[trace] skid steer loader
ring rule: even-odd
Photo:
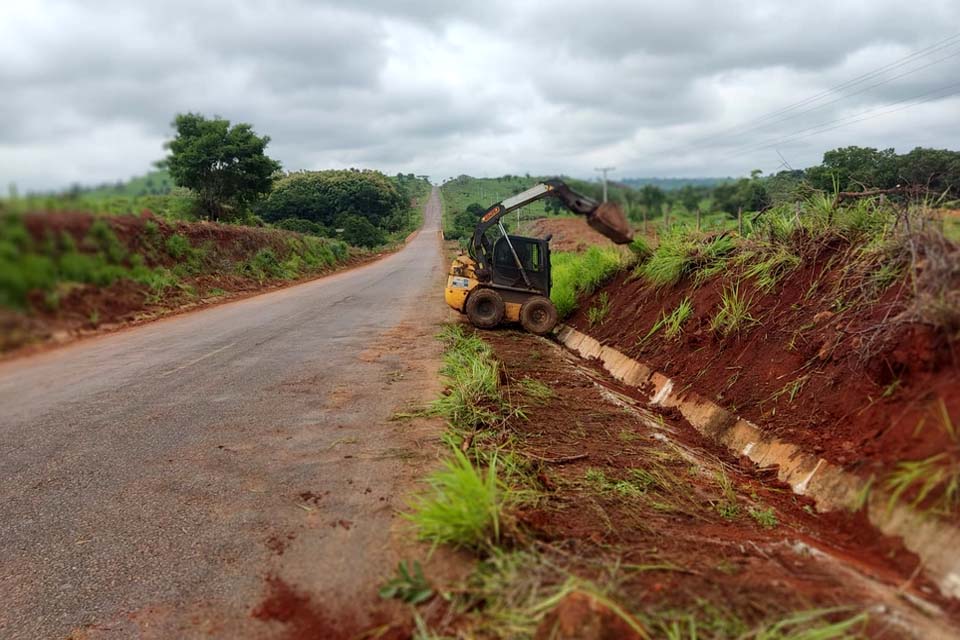
[[[502,223],[503,216],[521,207],[546,197],[555,197],[572,212],[585,216],[590,226],[617,244],[629,243],[632,239],[632,231],[620,207],[612,202],[601,204],[572,190],[561,180],[547,180],[488,208],[480,218],[469,242],[467,255],[460,254],[451,265],[445,291],[445,300],[450,307],[466,315],[474,327],[492,329],[504,322],[518,322],[529,332],[542,336],[552,331],[558,321],[558,313],[550,298],[551,283],[549,236],[543,239],[508,235]]]

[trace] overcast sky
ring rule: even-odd
[[[920,145],[960,149],[960,3],[956,0],[790,0],[543,2],[532,1],[362,0],[343,2],[165,0],[10,1],[0,5],[0,179],[26,190],[113,181],[144,173],[162,156],[174,113],[192,111],[252,123],[257,132],[273,138],[267,151],[289,170],[354,166],[430,174],[435,182],[462,173],[491,176],[511,173],[593,175],[595,166],[615,165],[614,177],[655,176],[742,175],[757,167],[771,172],[785,161],[795,168],[817,163],[826,149],[852,144],[908,149]],[[880,73],[770,118],[760,118],[878,69]],[[855,119],[860,121],[816,135],[807,135]]]

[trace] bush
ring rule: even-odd
[[[319,223],[301,218],[290,218],[278,221],[273,225],[277,228],[307,235],[311,235],[321,237],[330,237],[331,233],[330,229]]]
[[[343,223],[343,232],[342,237],[344,241],[351,245],[356,246],[370,248],[384,244],[386,239],[384,232],[373,225],[365,218],[357,216],[348,216]]]

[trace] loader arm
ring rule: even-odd
[[[552,179],[538,184],[516,195],[506,199],[488,208],[476,226],[469,247],[469,254],[477,263],[481,277],[489,273],[493,242],[485,234],[491,227],[497,226],[504,237],[508,236],[500,221],[504,216],[517,209],[547,197],[557,197],[565,207],[574,213],[586,216],[590,226],[617,244],[624,244],[632,241],[632,232],[619,206],[611,203],[599,204],[594,200],[571,189],[562,180]]]

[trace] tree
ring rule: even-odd
[[[332,227],[336,219],[344,215],[364,217],[375,226],[386,226],[389,221],[396,218],[395,214],[405,214],[409,205],[392,180],[379,171],[331,170],[325,171],[292,173],[278,180],[270,195],[257,206],[257,211],[265,220],[273,222],[287,218],[303,218]]]
[[[382,230],[373,225],[368,219],[354,215],[348,215],[343,220],[343,230],[342,239],[351,245],[370,248],[381,245],[385,242],[385,236]]]
[[[229,210],[246,208],[260,196],[269,192],[273,182],[273,176],[281,169],[279,163],[265,155],[264,151],[271,138],[256,136],[250,124],[242,123],[232,126],[228,120],[216,117],[208,119],[198,113],[177,114],[173,123],[177,136],[165,145],[172,155],[159,164],[167,169],[176,185],[194,190],[198,194],[201,210],[212,219],[221,219]]]
[[[897,156],[893,148],[880,151],[874,148],[851,146],[825,152],[822,165],[807,169],[807,178],[815,188],[831,192],[837,187],[842,191],[862,190],[874,188],[891,188],[897,185]]]
[[[647,184],[643,186],[640,191],[639,200],[643,206],[645,206],[650,214],[661,213],[661,208],[666,198],[663,190],[656,186]]]

